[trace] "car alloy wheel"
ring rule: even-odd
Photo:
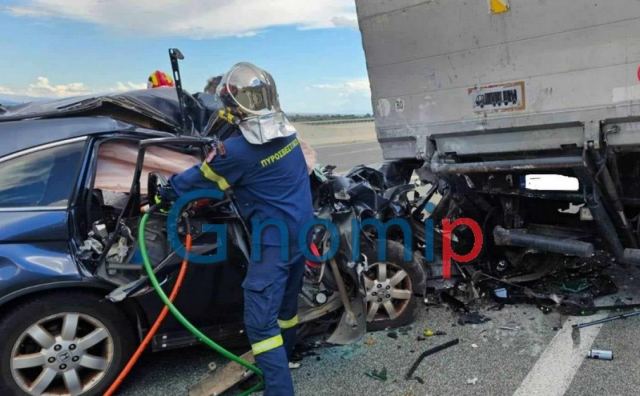
[[[63,312],[42,319],[34,323],[19,336],[12,349],[10,366],[12,377],[22,390],[31,395],[51,394],[60,395],[76,395],[89,391],[102,379],[113,361],[114,351],[114,339],[105,325],[95,318],[86,314],[71,312]]]
[[[367,321],[370,322],[378,320],[393,320],[397,318],[409,307],[413,292],[411,279],[408,273],[396,264],[387,262],[378,262],[369,266],[369,269],[364,274],[366,292],[367,312]]]

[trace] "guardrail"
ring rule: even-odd
[[[356,119],[343,119],[329,120],[307,121],[292,121],[299,123],[315,125],[323,125],[340,124],[355,123],[374,122],[375,118],[360,118]]]

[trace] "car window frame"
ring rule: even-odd
[[[82,136],[53,142],[29,148],[12,153],[0,158],[0,164],[31,154],[54,148],[81,142],[85,142],[85,146],[81,155],[80,164],[75,176],[75,180],[70,190],[66,205],[54,206],[32,205],[9,207],[4,207],[0,206],[0,213],[4,212],[53,211],[68,211],[73,205],[78,183],[78,177],[82,174],[87,150],[86,143],[88,136]]]

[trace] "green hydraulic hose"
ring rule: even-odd
[[[174,305],[163,290],[156,277],[153,270],[146,246],[145,237],[145,230],[151,211],[151,210],[142,216],[139,226],[138,241],[145,269],[153,287],[163,302],[176,319],[190,332],[199,340],[224,357],[239,364],[255,373],[261,378],[260,382],[242,393],[241,396],[249,395],[261,389],[263,385],[262,376],[262,371],[256,366],[236,355],[230,352],[209,338],[191,323],[184,316]]]

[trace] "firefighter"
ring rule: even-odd
[[[166,73],[160,70],[156,70],[149,75],[147,83],[147,89],[153,88],[166,87],[174,87],[174,83],[172,78]]]
[[[223,76],[216,91],[228,109],[222,117],[237,125],[240,133],[216,145],[203,163],[171,177],[167,188],[161,190],[160,199],[166,203],[191,190],[206,188],[216,188],[222,191],[232,190],[242,216],[253,229],[252,256],[242,286],[244,290],[244,323],[256,362],[263,372],[265,381],[265,396],[293,395],[293,386],[289,368],[289,359],[295,343],[298,295],[301,289],[304,270],[304,258],[297,241],[303,225],[313,220],[313,212],[309,182],[305,160],[296,132],[280,108],[275,83],[269,73],[249,63],[239,63]],[[257,233],[257,221],[263,225],[272,220],[279,221],[287,232],[275,226],[265,226]],[[288,246],[288,255],[283,256],[281,246]]]

